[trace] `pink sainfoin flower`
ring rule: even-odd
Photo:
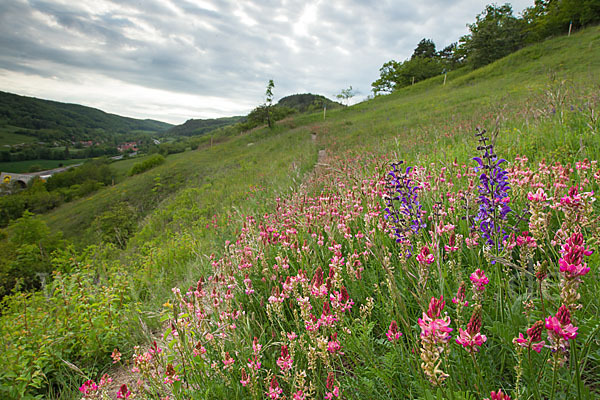
[[[577,303],[580,297],[578,290],[581,282],[581,277],[587,274],[591,270],[583,260],[585,256],[589,256],[594,252],[585,247],[583,236],[580,232],[575,232],[570,236],[562,246],[561,251],[562,256],[559,260],[559,268],[562,274],[561,283],[561,302],[573,311],[581,307]]]
[[[286,345],[282,345],[281,350],[281,355],[277,360],[277,364],[283,372],[285,372],[292,368],[293,360],[291,356],[288,351],[288,346]]]
[[[561,305],[555,316],[550,316],[546,318],[545,323],[546,328],[548,331],[549,337],[557,338],[561,338],[565,340],[576,339],[578,327],[573,326],[571,322],[571,317],[569,309],[565,305]]]
[[[87,380],[87,381],[83,383],[79,389],[79,390],[84,396],[88,396],[95,395],[98,390],[98,385],[92,380]]]
[[[452,298],[452,303],[461,305],[462,306],[467,307],[469,303],[465,300],[466,298],[466,286],[464,282],[461,282],[461,283],[457,292],[456,296]]]
[[[326,400],[330,400],[334,398],[339,398],[340,394],[339,386],[335,386],[335,378],[333,372],[329,372],[327,377],[326,386],[327,390],[330,392],[326,392],[325,397]]]
[[[337,332],[334,332],[331,336],[331,340],[328,341],[328,345],[327,347],[329,352],[333,354],[338,353],[338,352],[342,355],[344,354],[340,352],[341,348],[341,345],[337,337]]]
[[[439,360],[443,352],[447,349],[447,345],[451,337],[450,333],[452,330],[449,326],[451,321],[449,315],[442,318],[438,318],[445,303],[442,298],[438,299],[432,297],[429,307],[428,313],[423,313],[423,318],[418,319],[418,323],[421,329],[421,350],[420,355],[423,362],[421,366],[432,384],[437,385],[441,384],[448,375],[439,369]]]
[[[540,320],[536,322],[527,330],[527,336],[528,336],[527,340],[521,332],[518,337],[513,339],[514,344],[525,348],[532,349],[538,353],[540,353],[545,344],[545,341],[541,340],[542,332],[544,328],[544,322]]]
[[[224,360],[222,360],[222,361],[224,365],[223,369],[228,369],[235,361],[229,354],[229,352],[226,352],[225,355]]]
[[[430,250],[428,246],[423,246],[420,252],[416,257],[417,261],[422,264],[429,264],[433,263],[434,259],[434,255],[430,253]]]
[[[431,318],[436,318],[440,316],[443,309],[445,305],[445,301],[443,299],[443,294],[439,299],[432,297],[428,308],[427,315]]]
[[[466,331],[459,328],[459,336],[456,340],[457,343],[461,345],[470,353],[477,352],[482,345],[487,340],[486,336],[481,334],[480,332],[482,324],[481,313],[481,308],[477,305],[467,325]]]
[[[316,297],[321,297],[327,295],[327,287],[324,283],[322,267],[318,267],[315,272],[311,281],[311,294]]]
[[[398,331],[398,326],[396,321],[392,320],[389,327],[388,331],[386,335],[388,339],[388,341],[393,342],[395,342],[399,340],[402,335],[402,333]]]
[[[244,388],[250,381],[250,379],[247,374],[245,368],[242,368],[241,373],[241,378],[240,382]]]
[[[563,366],[568,357],[569,340],[576,338],[578,328],[571,323],[571,318],[569,309],[565,305],[561,305],[555,316],[546,317],[545,324],[548,334],[549,347],[557,356],[558,365]]]
[[[127,385],[125,384],[123,384],[117,393],[117,399],[128,399],[132,394],[128,389]]]
[[[470,279],[474,286],[474,289],[479,292],[483,292],[485,289],[485,285],[489,284],[489,280],[485,275],[484,271],[480,269],[475,269],[477,270],[470,275]]]
[[[292,400],[306,400],[306,396],[302,390],[299,390],[293,394],[293,396]]]
[[[332,306],[335,310],[339,310],[341,312],[345,312],[351,309],[354,304],[353,300],[350,298],[346,288],[342,286],[339,292],[335,291],[330,295],[330,299]]]
[[[562,257],[559,261],[560,271],[569,279],[573,279],[579,276],[586,275],[590,270],[586,263],[583,262],[583,257],[592,255],[593,251],[585,247],[582,233],[573,233],[567,240],[565,244],[563,244],[561,251]]]
[[[268,397],[272,400],[279,399],[279,397],[282,393],[283,392],[281,388],[280,388],[276,377],[273,377],[270,384],[268,391],[266,393]]]
[[[111,357],[113,360],[113,364],[119,362],[121,359],[121,354],[117,348],[115,348],[112,353],[111,356]]]
[[[489,398],[483,399],[486,400],[511,400],[511,397],[504,393],[503,393],[501,389],[496,392],[492,391],[491,394],[491,399]]]

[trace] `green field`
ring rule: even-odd
[[[35,137],[16,133],[18,131],[23,129],[21,128],[10,126],[2,126],[0,129],[0,146],[8,145],[12,145],[24,143],[31,143],[37,140]]]
[[[43,170],[58,168],[62,165],[63,166],[82,163],[86,160],[80,159],[69,159],[67,160],[28,160],[24,161],[4,162],[0,163],[0,171],[4,172],[23,173],[27,173],[32,166],[37,165],[41,166]]]

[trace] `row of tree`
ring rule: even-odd
[[[535,0],[534,6],[527,8],[521,17],[514,16],[512,6],[508,3],[500,6],[494,5],[487,5],[484,11],[477,16],[475,22],[467,25],[470,33],[461,37],[459,41],[451,44],[440,51],[436,51],[436,46],[432,40],[424,39],[419,42],[410,59],[400,62],[392,60],[384,64],[380,70],[380,78],[372,83],[372,89],[375,94],[387,93],[446,72],[465,66],[476,68],[486,65],[517,50],[525,45],[543,40],[551,36],[560,35],[582,27],[600,22],[600,2],[596,0]]]

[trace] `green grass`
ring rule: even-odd
[[[35,137],[17,133],[16,132],[23,129],[21,128],[7,125],[0,127],[0,146],[8,145],[12,145],[24,143],[31,143],[37,140]]]
[[[24,173],[29,172],[30,167],[36,165],[41,166],[43,170],[59,168],[61,163],[63,167],[64,166],[81,163],[85,161],[81,159],[70,159],[66,160],[28,160],[24,161],[4,162],[0,163],[0,171],[7,172],[20,173]]]

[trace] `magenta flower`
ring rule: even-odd
[[[510,396],[502,392],[501,388],[498,392],[491,391],[491,400],[506,400],[511,400]],[[483,400],[490,400],[490,399],[487,398]]]
[[[530,348],[539,353],[540,353],[546,342],[541,339],[542,332],[544,328],[544,321],[536,321],[527,331],[528,338],[525,338],[521,332],[518,337],[513,339],[513,344],[526,348]]]
[[[117,393],[117,399],[126,399],[130,397],[132,393],[128,390],[128,388],[126,384],[123,384]]]
[[[464,347],[470,353],[478,351],[483,344],[487,340],[486,336],[481,334],[480,332],[482,324],[481,313],[481,307],[476,307],[467,325],[466,331],[459,328],[459,337],[456,338],[456,342]]]
[[[287,345],[282,345],[281,350],[281,356],[277,359],[277,364],[283,372],[287,371],[288,370],[292,367],[293,361],[290,354],[289,354]]]
[[[559,336],[566,340],[575,339],[577,334],[578,327],[573,326],[571,323],[564,325],[561,323],[557,317],[550,316],[545,319],[545,326],[548,330],[550,335],[555,334],[553,335]]]
[[[422,264],[429,264],[433,263],[434,259],[434,255],[430,253],[429,247],[427,246],[423,246],[420,252],[416,257],[417,261]]]
[[[87,380],[87,381],[83,383],[79,389],[79,390],[84,396],[93,395],[98,389],[98,387],[96,383],[92,380]]]
[[[279,397],[282,393],[283,392],[281,388],[280,388],[276,377],[273,377],[272,381],[271,381],[269,389],[266,393],[268,397],[272,400],[278,399]]]
[[[439,299],[432,297],[428,308],[427,315],[431,318],[436,318],[440,316],[441,312],[445,305],[445,301],[443,299],[443,294]]]
[[[328,343],[328,351],[333,354],[339,352],[341,349],[341,345],[337,338],[337,332],[336,332],[331,335],[331,339]]]
[[[461,282],[461,283],[457,292],[456,296],[452,298],[452,303],[461,305],[465,307],[467,307],[469,303],[465,300],[466,296],[465,282]]]
[[[241,373],[241,378],[240,382],[243,386],[244,388],[250,381],[250,380],[246,372],[245,368],[242,368]]]
[[[459,335],[456,339],[456,342],[464,347],[469,353],[474,351],[477,352],[478,348],[482,346],[485,341],[486,343],[487,337],[477,332],[472,334],[467,331],[463,330],[459,327]]]
[[[470,279],[474,286],[476,291],[483,292],[485,289],[485,285],[489,284],[489,280],[485,275],[484,271],[480,269],[475,269],[477,270],[470,275]]]
[[[570,237],[568,238],[566,242],[562,247],[561,251],[562,257],[559,261],[560,272],[563,272],[567,279],[572,279],[587,274],[590,270],[586,263],[583,262],[583,257],[592,255],[594,252],[586,248],[583,239],[583,235],[580,233],[575,233]]]
[[[394,342],[399,340],[402,335],[402,333],[398,331],[397,321],[393,320],[392,320],[389,327],[388,331],[386,335],[389,341]]]

